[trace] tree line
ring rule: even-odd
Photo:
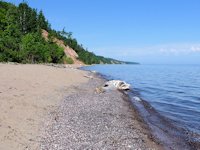
[[[62,63],[64,62],[69,63],[73,63],[73,60],[66,56],[63,49],[53,42],[53,37],[58,39],[63,40],[64,44],[69,46],[76,51],[79,56],[78,60],[79,59],[86,64],[91,64],[108,63],[106,64],[115,63],[122,63],[119,61],[115,60],[98,56],[84,48],[81,44],[79,44],[77,40],[73,37],[71,32],[66,32],[64,28],[62,31],[57,31],[51,28],[50,24],[45,17],[42,11],[38,11],[32,8],[25,2],[23,2],[16,6],[10,3],[4,1],[0,1],[0,62],[6,62],[31,63]],[[49,40],[45,40],[42,34],[42,29],[43,29],[49,32]]]
[[[51,40],[46,41],[42,36],[41,29],[49,30],[50,32],[51,28],[50,25],[46,19],[42,11],[37,12],[37,10],[29,7],[27,3],[20,3],[18,7],[10,3],[0,1],[0,61],[3,62],[9,62],[7,61],[22,63],[43,63],[41,62],[50,63],[61,63],[65,60],[65,55],[63,49],[56,44]]]

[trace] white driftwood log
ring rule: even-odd
[[[106,82],[104,86],[102,88],[106,90],[113,89],[125,90],[129,90],[130,88],[130,84],[127,84],[126,82],[119,80],[112,80],[107,82]]]

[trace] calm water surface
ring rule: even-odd
[[[145,100],[151,104],[160,114],[168,118],[173,121],[176,125],[181,127],[192,132],[200,134],[200,65],[97,65],[95,66],[86,67],[87,70],[94,70],[107,76],[113,79],[120,79],[125,81],[131,84],[134,91],[136,91],[140,93],[141,98]]]

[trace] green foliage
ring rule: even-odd
[[[30,7],[27,3],[23,2],[16,6],[10,3],[5,2],[0,0],[0,62],[5,61],[12,61],[22,63],[40,63],[44,62],[53,63],[63,63],[63,62],[71,64],[75,62],[69,57],[65,56],[63,48],[60,47],[52,41],[55,38],[62,40],[66,46],[67,45],[76,51],[79,56],[78,59],[82,61],[87,64],[112,63],[122,63],[122,62],[100,56],[96,56],[94,53],[90,52],[86,49],[72,36],[72,32],[66,32],[64,28],[62,31],[56,31],[51,28],[42,11],[37,12],[37,10]],[[49,41],[47,41],[43,38],[41,32],[43,28],[49,32]]]
[[[73,64],[74,62],[72,59],[72,58],[65,56],[64,55],[63,60],[66,64]]]
[[[37,22],[39,31],[41,29],[49,30],[49,28],[50,28],[48,23],[45,18],[42,11],[40,11],[38,15]]]
[[[39,33],[28,33],[22,38],[20,54],[21,58],[26,58],[21,62],[30,63],[39,63],[44,62],[51,63],[49,62],[56,63],[62,63],[64,54],[64,50],[56,44],[52,42],[51,41],[47,42],[41,37]]]
[[[66,32],[64,28],[62,31],[58,31],[52,30],[50,32],[50,36],[55,37],[65,42],[64,43],[64,44],[69,46],[76,51],[79,56],[79,60],[83,61],[86,64],[98,64],[102,63],[104,64],[123,63],[123,62],[108,58],[106,58],[102,56],[98,56],[91,52],[90,52],[86,49],[80,44],[79,44],[75,38],[73,38],[72,33],[73,32]]]
[[[24,58],[23,62],[34,63],[38,62],[42,62],[43,59],[44,61],[46,57],[49,57],[45,55],[45,48],[46,50],[45,44],[43,44],[40,40],[39,36],[33,33],[29,33],[25,35],[22,39],[22,41],[20,47],[21,47],[20,54],[21,58]]]
[[[50,53],[51,58],[53,63],[63,63],[63,58],[65,54],[64,53],[64,49],[63,48],[58,46],[58,45],[51,41],[49,41],[48,44],[48,50]]]
[[[18,21],[20,25],[21,29],[21,32],[24,34],[31,32],[33,32],[37,31],[37,14],[36,10],[29,7],[27,3],[20,3],[18,9]]]
[[[64,53],[63,49],[51,41],[45,41],[41,34],[41,29],[48,29],[49,25],[41,10],[38,15],[36,10],[29,7],[27,3],[20,3],[18,7],[6,2],[0,1],[0,18],[1,16],[0,23],[0,62],[5,61],[3,62],[12,61],[22,63],[40,63],[44,62],[53,63],[63,63],[63,59]]]

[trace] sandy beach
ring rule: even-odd
[[[13,150],[32,149],[30,150],[40,149],[44,150],[49,149],[119,149],[163,149],[148,138],[148,132],[143,128],[138,120],[133,108],[127,98],[119,91],[112,91],[104,93],[96,93],[95,88],[100,86],[106,81],[91,73],[69,67],[65,68],[61,68],[44,65],[0,64],[0,109],[1,113],[0,120],[0,149]],[[92,78],[87,78],[92,76]]]
[[[54,109],[59,103],[67,93],[71,93],[74,89],[71,87],[87,82],[88,79],[84,77],[85,72],[76,69],[64,68],[58,68],[50,66],[40,65],[24,65],[0,64],[0,118],[0,150],[11,150],[34,149],[38,149],[38,139],[40,127],[41,122],[43,118],[49,111]]]

